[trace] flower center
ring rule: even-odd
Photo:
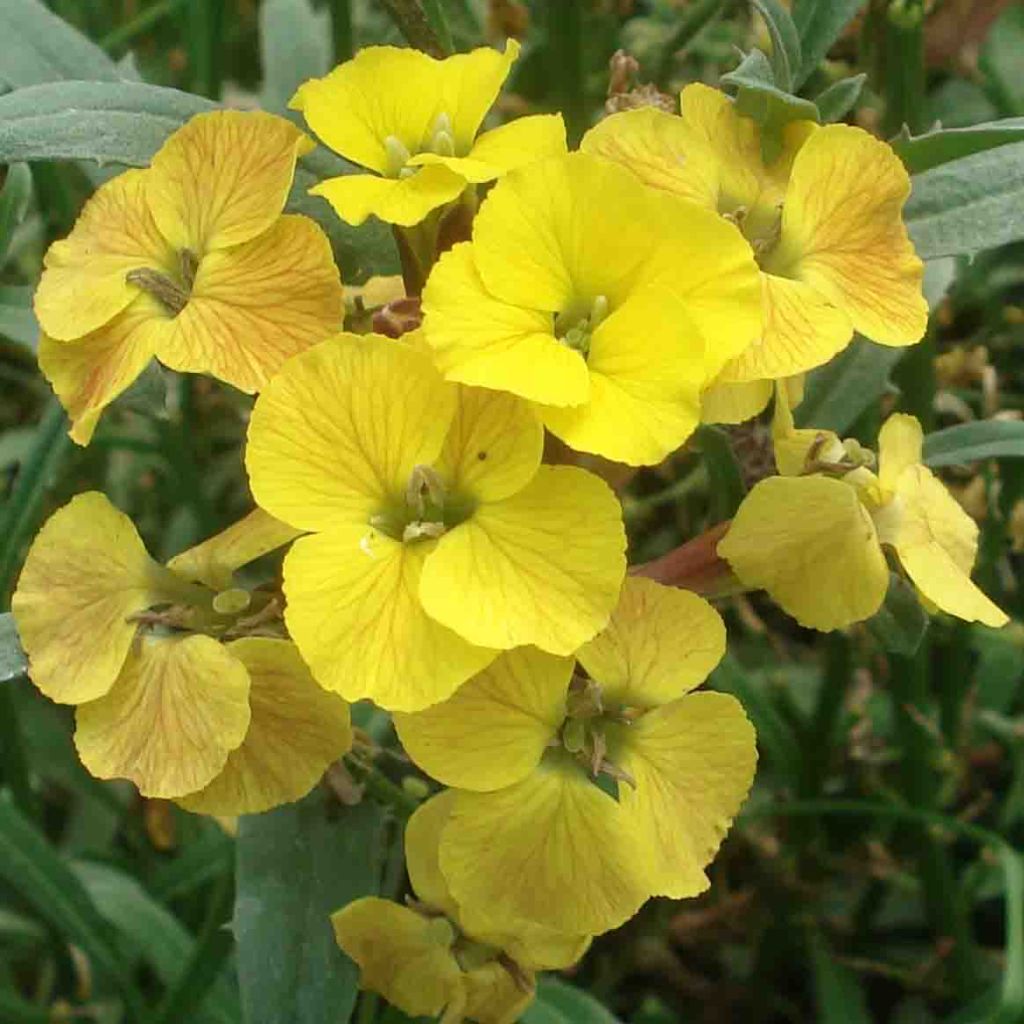
[[[575,675],[571,682],[566,702],[566,716],[555,744],[560,746],[587,770],[596,782],[602,777],[613,782],[623,782],[635,787],[635,782],[629,773],[619,767],[608,757],[609,733],[627,726],[632,718],[626,710],[607,706],[598,683]]]
[[[579,352],[584,359],[588,358],[593,332],[608,315],[609,305],[607,297],[599,294],[592,301],[576,300],[554,317],[553,332],[558,341],[567,347]]]
[[[432,153],[439,156],[452,157],[456,155],[453,127],[451,117],[446,111],[442,111],[436,117],[418,152]],[[407,178],[421,169],[417,166],[407,166],[413,155],[403,141],[394,135],[388,135],[384,141],[387,163],[386,176],[390,178]]]
[[[438,538],[470,517],[474,507],[473,502],[451,491],[434,468],[426,465],[417,465],[413,469],[403,495],[370,519],[369,525],[395,540],[405,543]],[[372,555],[372,535],[368,535],[362,543],[363,550]]]
[[[190,249],[183,249],[178,252],[179,272],[176,278],[167,273],[148,267],[142,267],[131,270],[126,274],[126,281],[153,296],[173,318],[177,316],[186,306],[191,294],[199,264],[199,258]]]

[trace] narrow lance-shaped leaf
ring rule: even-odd
[[[793,19],[799,35],[802,58],[799,70],[795,77],[794,88],[798,89],[813,72],[852,19],[865,4],[865,0],[796,0],[793,6]]]

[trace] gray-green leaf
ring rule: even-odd
[[[0,617],[0,685],[7,682],[26,676],[28,669],[27,658],[22,648],[13,615],[9,613],[2,613]]]
[[[304,80],[326,74],[330,64],[330,16],[328,10],[315,11],[308,0],[264,0],[259,12],[261,62],[263,73],[262,104],[269,110],[284,111],[292,95]]]
[[[1024,458],[1024,421],[989,420],[961,424],[934,432],[925,437],[923,447],[925,465],[937,467],[961,464],[987,458]]]
[[[945,163],[1014,142],[1024,141],[1024,117],[1015,117],[958,128],[945,129],[937,127],[919,136],[911,136],[906,128],[891,141],[891,145],[911,174],[918,174]]]
[[[794,88],[799,88],[816,68],[849,23],[864,4],[865,0],[797,0],[793,7],[793,19],[798,31],[802,56],[802,61],[794,82]]]

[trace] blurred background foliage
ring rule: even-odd
[[[710,893],[685,903],[656,900],[622,930],[600,938],[571,977],[546,982],[529,1024],[824,1021],[828,1024],[1024,1021],[1024,870],[1018,850],[1024,841],[1024,601],[1024,459],[980,459],[941,470],[982,531],[978,581],[1016,620],[1002,632],[936,618],[927,626],[895,598],[876,622],[828,637],[802,630],[759,595],[726,601],[731,651],[712,683],[739,696],[759,729],[761,764],[755,790],[712,871]],[[305,805],[240,825],[251,840],[236,865],[234,827],[138,797],[129,784],[96,782],[77,764],[69,711],[46,702],[0,658],[0,1022],[179,1023],[254,1021],[345,1021],[355,1000],[348,968],[329,958],[319,986],[288,970],[301,960],[309,874],[339,903],[354,864],[383,891],[398,893],[403,885],[396,821],[367,804],[370,847],[344,847],[344,836],[313,829],[299,852],[285,850]],[[118,168],[39,162],[0,170],[0,607],[5,611],[27,545],[44,516],[80,490],[100,488],[133,517],[153,554],[164,559],[244,514],[250,503],[240,454],[251,400],[206,378],[175,378],[154,367],[106,416],[87,451],[68,442],[64,417],[35,365],[31,293],[46,245],[66,233],[95,184]],[[545,109],[564,111],[573,141],[603,113],[612,54],[622,47],[640,62],[639,79],[672,93],[691,79],[713,83],[766,33],[745,2],[707,0],[423,0],[433,24],[458,49],[519,37],[525,48],[494,119]],[[282,109],[294,86],[368,44],[402,42],[384,1],[364,0],[49,0],[48,8],[87,35],[130,77],[242,106]],[[859,343],[812,379],[802,418],[873,442],[885,413],[903,408],[935,428],[982,420],[1020,420],[1024,405],[1024,242],[938,263],[928,270],[933,323],[927,340],[904,355]],[[808,96],[858,71],[869,77],[852,121],[883,135],[1024,116],[1024,6],[1004,0],[833,0],[833,12],[850,22],[806,87]],[[633,563],[653,558],[728,517],[770,456],[767,426],[758,423],[732,430],[704,429],[679,455],[631,480],[623,495]],[[269,956],[285,973],[274,981],[287,1001],[277,1017],[238,991],[234,936],[254,909],[233,901],[242,879],[286,907]],[[397,267],[387,234],[369,231],[337,246],[345,283]],[[364,995],[354,1011],[360,1024],[401,1021],[401,1015]],[[0,82],[22,87],[16,55],[0,43]],[[386,718],[362,716],[362,725],[386,744],[393,741]],[[411,768],[396,756],[385,767],[396,784]],[[0,0],[0,26],[22,5]],[[259,972],[258,960],[244,956],[239,968]]]

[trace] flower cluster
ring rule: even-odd
[[[774,396],[776,475],[756,483],[717,548],[742,587],[764,590],[804,625],[833,630],[870,617],[881,606],[892,570],[910,578],[926,607],[997,626],[1006,618],[970,581],[977,530],[921,460],[921,428],[909,416],[890,417],[880,436],[880,457],[824,431],[795,429],[789,407],[802,374],[830,360],[858,331],[882,345],[912,345],[926,330],[921,268],[900,218],[910,181],[891,149],[856,127],[789,122],[770,162],[760,129],[722,92],[697,84],[683,90],[680,114],[645,106],[608,116],[569,154],[559,115],[528,116],[481,134],[480,128],[519,51],[515,44],[442,59],[379,46],[300,88],[291,104],[325,145],[366,170],[322,181],[311,189],[353,226],[373,215],[394,225],[405,289],[372,281],[346,313],[328,239],[311,220],[284,212],[298,161],[315,144],[289,120],[227,110],[196,117],[168,139],[147,169],[128,171],[98,189],[69,238],[51,247],[37,295],[42,365],[73,420],[72,437],[87,444],[102,411],[155,357],[173,370],[208,373],[256,397],[244,458],[256,511],[163,567],[150,558],[130,521],[99,493],[83,493],[53,515],[33,543],[13,603],[35,685],[54,700],[75,706],[79,756],[95,776],[131,778],[141,791],[208,814],[254,813],[303,796],[353,744],[348,702],[368,700],[390,713],[406,753],[442,789],[411,815],[404,837],[412,894],[406,905],[359,899],[333,916],[336,939],[361,969],[362,982],[408,1013],[495,1024],[515,1020],[532,995],[535,971],[571,965],[595,936],[625,922],[652,896],[691,897],[709,886],[707,869],[753,782],[755,732],[733,696],[697,689],[726,652],[725,624],[705,598],[628,573],[619,499],[591,465],[653,466],[684,445],[702,421],[733,422],[761,413]],[[253,588],[240,568],[286,545],[281,578]]]

